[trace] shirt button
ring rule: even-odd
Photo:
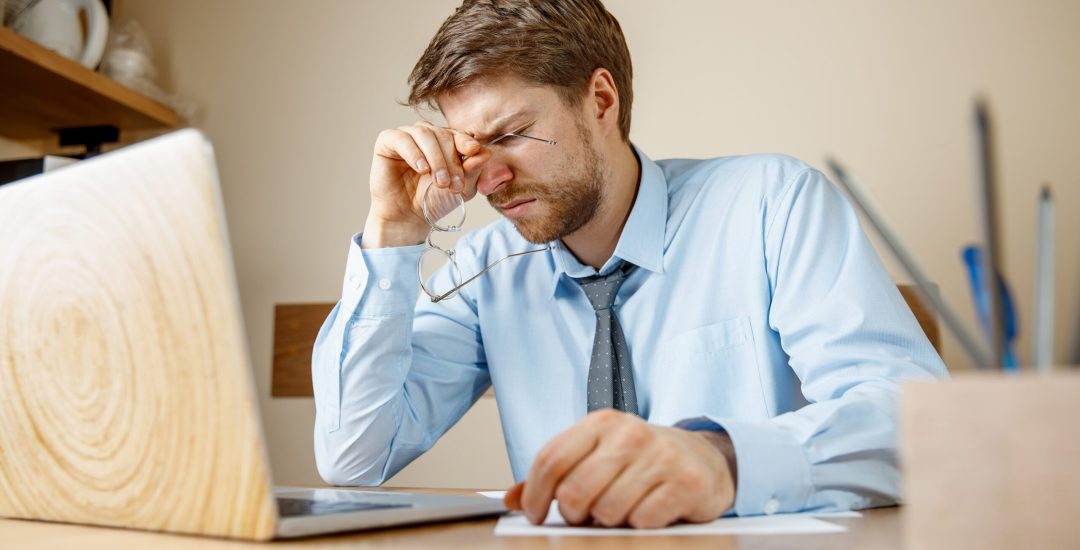
[[[380,278],[379,284],[378,282],[380,288],[384,290],[388,290],[392,287],[392,283],[389,279],[385,278],[381,279]]]
[[[348,278],[348,282],[355,288],[359,288],[359,278],[355,275],[350,275]]]
[[[764,514],[769,515],[775,514],[780,508],[780,503],[775,499],[769,499],[764,505],[763,510]]]

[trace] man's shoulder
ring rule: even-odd
[[[766,198],[780,194],[792,180],[813,169],[810,165],[796,158],[787,155],[772,153],[759,153],[746,155],[719,157],[708,159],[669,159],[656,162],[665,173],[671,193],[688,192],[697,196],[703,189],[728,196],[732,193],[743,195],[755,195],[760,198]]]

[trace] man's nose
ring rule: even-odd
[[[492,160],[485,164],[477,182],[477,189],[480,194],[487,196],[495,192],[513,178],[513,173],[508,166],[504,163]]]

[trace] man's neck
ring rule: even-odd
[[[640,163],[629,143],[620,140],[619,145],[613,148],[615,152],[610,158],[611,179],[606,184],[601,204],[592,220],[577,231],[562,238],[562,242],[580,262],[599,270],[613,254],[635,201],[639,185],[641,168]]]

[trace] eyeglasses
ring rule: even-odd
[[[456,295],[461,288],[474,281],[500,263],[511,258],[551,250],[551,246],[510,254],[490,264],[478,273],[463,281],[453,248],[445,249],[433,243],[433,235],[440,232],[452,233],[461,232],[466,218],[465,202],[462,195],[435,188],[432,181],[425,190],[422,201],[423,215],[429,226],[429,232],[426,239],[426,247],[421,256],[417,266],[421,290],[430,297],[432,302],[436,303]],[[428,287],[424,279],[424,267],[439,264],[445,261],[452,288],[443,293]],[[531,136],[524,133],[531,125],[531,123],[514,131],[500,135],[488,141],[482,147],[488,147],[515,138],[534,141],[554,146],[556,141]],[[439,222],[446,218],[450,218],[450,223],[442,226]],[[449,212],[437,218],[434,212]]]

